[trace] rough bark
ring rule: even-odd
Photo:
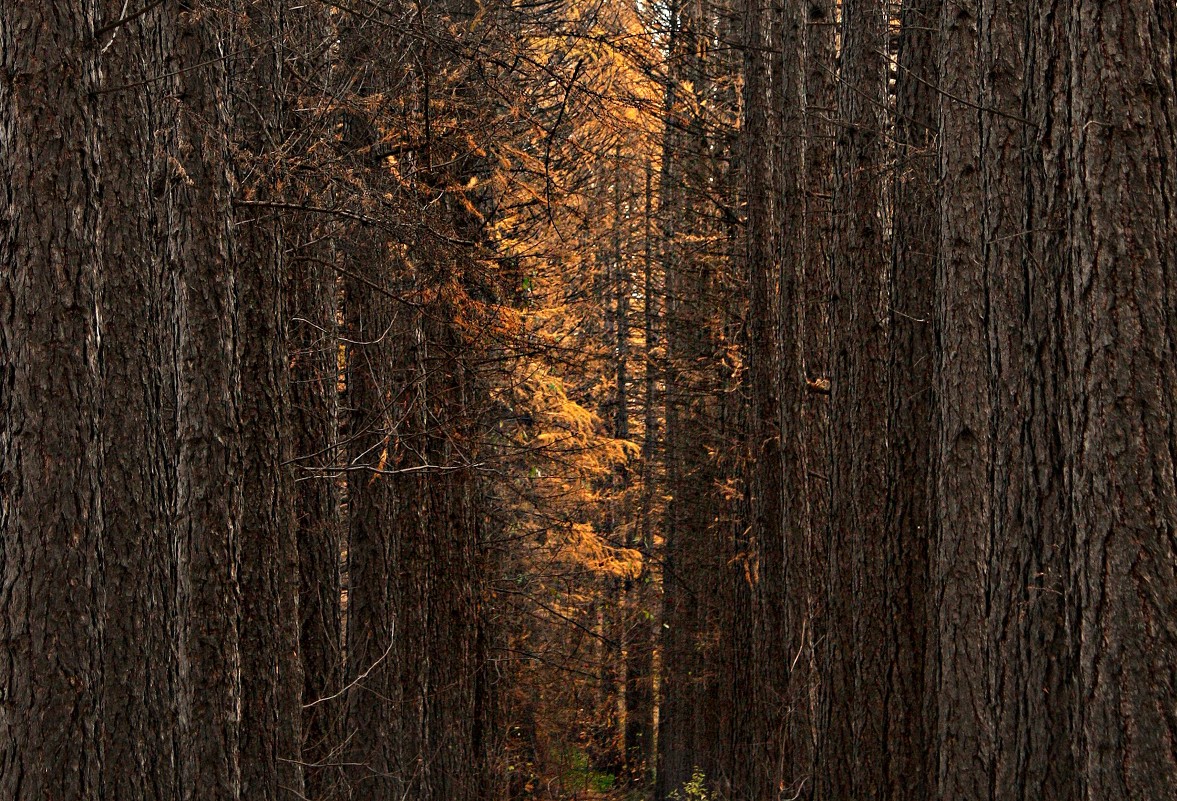
[[[930,594],[935,599],[930,610],[938,634],[929,654],[933,667],[929,680],[938,704],[934,734],[938,791],[942,798],[988,798],[990,791],[993,738],[986,658],[989,646],[986,602],[990,586],[991,504],[989,477],[993,458],[990,426],[992,407],[987,321],[989,294],[981,248],[984,205],[980,171],[981,157],[978,58],[978,3],[970,1],[944,4],[941,24],[940,99],[940,240],[935,287],[937,438],[935,445],[937,525]]]
[[[935,707],[933,694],[926,692],[928,575],[933,511],[931,458],[934,445],[933,342],[933,310],[939,219],[936,204],[936,146],[939,102],[934,89],[938,82],[937,40],[940,0],[906,0],[901,13],[896,96],[896,169],[893,185],[893,220],[887,392],[889,400],[887,467],[885,582],[887,600],[889,698],[886,711],[887,797],[923,801],[931,792],[929,724]]]
[[[179,642],[182,746],[182,797],[235,801],[241,793],[240,744],[241,675],[239,622],[241,605],[238,566],[241,516],[240,387],[237,319],[239,286],[230,228],[230,165],[225,134],[232,129],[224,54],[233,44],[225,38],[226,22],[220,10],[209,3],[192,3],[168,11],[175,25],[177,143],[173,156],[180,181],[177,187],[173,243],[177,298],[177,412],[178,428],[176,514],[181,627]]]
[[[804,574],[815,578],[826,576],[829,521],[829,438],[830,431],[828,383],[830,372],[830,249],[833,238],[832,196],[834,188],[834,152],[837,85],[837,22],[834,0],[812,0],[805,5],[806,21],[804,61],[806,116],[803,154],[805,174],[804,215],[806,256],[798,313],[801,321],[804,356],[804,375],[811,389],[803,397],[805,494],[808,507]],[[804,661],[797,664],[807,671],[808,695],[805,714],[810,730],[810,749],[816,753],[821,689],[824,674],[819,645],[824,642],[826,591],[823,581],[809,580],[806,589],[808,600]]]
[[[174,391],[172,339],[175,319],[170,275],[167,271],[168,213],[174,180],[168,176],[169,114],[160,84],[147,80],[165,71],[170,59],[170,32],[159,9],[99,37],[104,89],[98,100],[102,123],[103,184],[102,267],[98,274],[103,408],[101,423],[104,476],[102,558],[103,693],[102,738],[105,794],[111,798],[172,799],[176,793],[176,666],[172,657],[176,623],[175,565],[171,511],[174,498]],[[103,3],[102,23],[120,19],[126,5],[120,0]]]
[[[1047,188],[1032,182],[1044,150],[1036,147],[1030,64],[1032,8],[1023,3],[988,0],[982,4],[980,33],[983,214],[980,254],[988,283],[989,379],[993,388],[989,438],[992,448],[990,487],[992,516],[988,613],[990,642],[987,701],[991,706],[993,741],[991,798],[1075,797],[1064,785],[1051,787],[1065,773],[1067,760],[1060,745],[1067,737],[1066,721],[1056,713],[1068,697],[1058,677],[1068,671],[1065,655],[1056,645],[1063,641],[1065,613],[1058,601],[1063,585],[1055,568],[1060,542],[1057,496],[1058,453],[1035,418],[1035,399],[1055,394],[1050,387],[1058,372],[1057,345],[1033,341],[1043,322],[1057,316],[1045,283],[1034,277],[1032,209],[1054,199],[1038,195]],[[1040,255],[1047,267],[1056,264],[1061,248]],[[1043,234],[1052,223],[1041,219]]]
[[[1078,640],[1076,750],[1080,797],[1088,799],[1173,798],[1177,792],[1177,721],[1172,704],[1177,690],[1177,634],[1172,615],[1177,599],[1174,523],[1177,518],[1174,424],[1177,316],[1174,311],[1175,215],[1172,199],[1177,191],[1174,95],[1174,7],[1166,2],[1133,7],[1080,0],[1070,3],[1069,38],[1072,63],[1069,186],[1071,274],[1065,293],[1073,532],[1073,602],[1078,612],[1074,633]]]
[[[832,251],[831,337],[832,341],[830,503],[826,680],[816,795],[821,798],[877,799],[885,795],[887,703],[887,627],[878,625],[888,609],[884,571],[891,532],[884,528],[886,503],[887,339],[886,285],[887,269],[881,199],[883,142],[883,108],[886,95],[885,49],[888,19],[879,0],[843,0],[833,212],[837,223]]]
[[[98,86],[97,51],[93,44],[97,7],[88,1],[47,4],[4,3],[0,13],[0,227],[0,609],[0,796],[18,801],[49,799],[100,799],[103,754],[99,715],[102,631],[100,622],[101,444],[98,427],[99,327],[94,276],[99,264],[99,146],[94,93]]]
[[[1070,799],[1078,797],[1072,741],[1075,706],[1074,614],[1069,584],[1070,518],[1066,436],[1069,416],[1063,400],[1068,368],[1063,346],[1063,296],[1069,268],[1067,222],[1067,138],[1070,132],[1067,84],[1069,80],[1066,2],[1051,0],[1031,8],[1026,63],[1026,117],[1029,127],[1025,229],[1029,238],[1026,260],[1026,358],[1029,390],[1026,415],[1023,518],[1029,542],[1023,565],[1023,608],[1019,614],[1020,661],[1026,666],[1023,684],[1027,696],[1020,703],[1018,749],[1023,752],[1016,771],[1005,771],[1000,797],[1031,799]]]
[[[250,644],[241,653],[242,709],[241,734],[242,796],[262,801],[303,795],[299,753],[301,716],[301,666],[298,659],[298,555],[293,525],[292,486],[290,482],[288,422],[290,400],[287,343],[288,281],[282,224],[272,210],[238,204],[233,225],[240,282],[240,368],[243,375],[241,401],[242,515],[239,563],[242,604],[240,627],[242,640]],[[236,191],[242,200],[255,204],[275,201],[283,178],[276,143],[283,141],[283,71],[284,37],[290,35],[277,2],[257,0],[240,4],[238,38],[244,49],[234,68]]]

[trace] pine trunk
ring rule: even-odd
[[[5,3],[0,9],[0,163],[0,457],[0,677],[0,796],[15,801],[54,799],[97,801],[101,796],[103,750],[99,711],[103,637],[100,620],[102,503],[99,374],[99,331],[95,280],[100,258],[99,147],[94,91],[98,88],[97,49],[92,45],[98,10],[90,1],[51,4]]]
[[[1167,1],[1134,7],[1081,0],[1070,3],[1069,38],[1072,58],[1069,185],[1071,275],[1065,291],[1073,531],[1073,602],[1080,614],[1074,625],[1078,644],[1076,742],[1079,797],[1089,799],[1177,798],[1177,719],[1172,708],[1177,686],[1177,635],[1171,619],[1177,604],[1174,533],[1177,505],[1174,424],[1177,378],[1177,320],[1173,266],[1177,261],[1177,213],[1171,200],[1177,193],[1177,116],[1173,105],[1175,10]]]

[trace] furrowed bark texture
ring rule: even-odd
[[[980,32],[983,208],[980,253],[988,281],[989,371],[993,405],[988,437],[993,446],[990,480],[992,519],[988,598],[989,638],[987,699],[993,734],[991,798],[1075,797],[1064,784],[1052,785],[1068,771],[1065,749],[1058,747],[1068,734],[1067,720],[1056,713],[1069,698],[1059,677],[1069,672],[1065,653],[1058,646],[1065,632],[1065,612],[1058,600],[1064,587],[1059,572],[1058,453],[1036,419],[1035,402],[1055,393],[1049,388],[1058,371],[1057,344],[1034,342],[1045,321],[1058,318],[1056,306],[1035,273],[1045,266],[1057,283],[1059,246],[1042,255],[1041,266],[1032,259],[1034,231],[1059,231],[1058,220],[1043,219],[1040,226],[1033,225],[1034,210],[1056,201],[1035,178],[1050,155],[1050,142],[1037,147],[1038,121],[1047,122],[1034,107],[1054,100],[1034,96],[1033,48],[1056,49],[1057,43],[1037,42],[1030,15],[1035,11],[1024,3],[988,0],[982,3]]]
[[[940,798],[989,798],[993,742],[987,661],[989,639],[987,621],[992,519],[989,479],[993,457],[990,425],[992,410],[987,320],[989,287],[980,248],[984,199],[982,187],[978,59],[978,5],[974,0],[944,4],[942,21],[940,159],[940,250],[937,261],[935,327],[937,354],[935,369],[938,432],[935,446],[937,519],[936,543],[931,572],[932,614],[938,641],[929,652],[934,669],[928,680],[939,704],[933,738],[937,745],[936,768]]]
[[[246,646],[241,650],[241,740],[242,796],[261,801],[301,797],[303,789],[299,752],[301,737],[301,665],[298,659],[298,554],[294,530],[288,425],[290,399],[287,344],[287,266],[282,225],[272,210],[238,205],[233,227],[240,285],[239,352],[241,376],[242,515],[239,560],[242,606],[239,632]],[[284,140],[282,84],[285,37],[289,34],[279,2],[256,0],[238,5],[236,37],[243,49],[234,64],[233,83],[236,145],[234,149],[237,193],[249,202],[269,202],[277,199],[282,178],[278,143]]]
[[[886,504],[887,340],[886,287],[887,269],[881,202],[883,108],[886,92],[884,61],[887,25],[884,5],[876,0],[843,0],[842,25],[833,212],[836,221],[832,258],[831,340],[832,344],[830,514],[826,680],[816,793],[819,798],[879,799],[885,793],[887,704],[887,627],[878,625],[888,612],[884,574],[891,531],[884,529]]]
[[[768,50],[772,28],[769,7],[759,0],[747,0],[744,9],[744,120],[743,164],[746,192],[746,261],[749,285],[748,329],[747,338],[750,390],[749,415],[749,476],[750,526],[745,547],[749,592],[738,595],[747,605],[737,611],[735,638],[745,665],[738,678],[743,695],[736,700],[732,735],[736,750],[747,755],[732,777],[734,797],[744,799],[761,797],[779,765],[765,750],[770,726],[778,731],[783,722],[765,708],[769,684],[759,650],[779,636],[779,615],[769,621],[761,611],[763,590],[757,583],[766,581],[768,572],[778,581],[781,567],[776,547],[781,535],[781,465],[778,399],[776,384],[779,340],[777,262],[774,256],[773,212],[774,172],[770,138],[772,86]],[[772,712],[779,709],[781,698],[773,699]]]
[[[938,84],[937,41],[940,0],[906,0],[902,8],[896,84],[896,170],[893,182],[893,220],[888,359],[887,479],[885,581],[887,599],[889,700],[885,718],[887,750],[886,794],[888,798],[921,801],[931,793],[929,725],[934,711],[934,697],[928,693],[925,676],[928,643],[927,588],[933,520],[931,454],[934,446],[933,339],[934,287],[939,228],[936,198],[936,151],[939,103],[934,88]]]
[[[806,110],[803,154],[806,179],[804,197],[805,257],[798,309],[802,330],[805,381],[809,382],[803,400],[803,444],[805,495],[808,510],[805,547],[798,556],[804,560],[803,574],[810,577],[806,582],[807,609],[802,659],[792,669],[805,671],[806,697],[797,700],[805,709],[803,726],[808,727],[808,751],[816,756],[824,662],[818,644],[825,642],[827,597],[824,578],[828,570],[830,420],[829,395],[822,389],[830,379],[830,250],[833,237],[834,146],[837,97],[837,27],[834,0],[812,0],[805,4],[806,24],[803,68]]]
[[[177,793],[176,748],[176,665],[173,657],[177,620],[173,539],[175,397],[173,335],[175,319],[172,279],[168,272],[169,204],[175,181],[167,160],[173,115],[159,83],[147,80],[169,69],[171,41],[163,10],[159,8],[100,38],[104,93],[98,96],[102,125],[103,181],[102,266],[99,272],[103,409],[102,422],[104,485],[101,555],[103,567],[102,624],[104,630],[102,716],[104,787],[108,798],[170,799]],[[120,0],[103,2],[102,22],[119,19],[126,5]]]
[[[1071,276],[1066,288],[1068,380],[1073,531],[1073,587],[1078,643],[1076,747],[1080,797],[1088,799],[1177,798],[1177,716],[1172,705],[1177,687],[1177,631],[1172,614],[1177,602],[1174,522],[1177,518],[1174,431],[1177,323],[1174,266],[1177,260],[1173,198],[1177,192],[1177,123],[1174,106],[1174,7],[1165,2],[1132,7],[1077,0],[1069,5],[1069,37],[1072,59],[1069,185]]]
[[[1024,115],[1030,124],[1026,186],[1027,252],[1024,256],[1026,279],[1026,366],[1029,386],[1026,415],[1023,513],[1029,544],[1022,566],[1022,610],[1019,614],[1021,662],[1025,665],[1023,710],[1018,715],[1018,748],[1024,752],[1015,771],[1005,773],[999,797],[1031,799],[1072,799],[1079,795],[1072,742],[1075,707],[1074,613],[1070,590],[1071,517],[1068,471],[1069,448],[1065,445],[1070,416],[1065,404],[1068,365],[1064,349],[1064,296],[1070,270],[1067,190],[1067,139],[1070,133],[1069,82],[1068,8],[1063,0],[1036,3],[1029,12]]]
[[[92,38],[98,8],[88,1],[47,4],[5,3],[0,9],[0,217],[0,525],[0,739],[0,796],[15,801],[100,799],[103,765],[99,709],[101,687],[100,550],[101,518],[99,409],[99,338],[95,278],[99,255],[99,152],[95,100],[98,72]]]
[[[228,801],[240,798],[241,687],[240,634],[241,601],[238,568],[241,517],[240,386],[237,319],[239,286],[230,230],[230,167],[225,133],[231,128],[225,55],[229,49],[222,10],[209,3],[195,3],[168,10],[176,27],[175,50],[178,69],[176,109],[178,139],[173,156],[180,181],[176,193],[174,255],[177,294],[178,428],[176,508],[180,585],[180,642],[182,798]]]

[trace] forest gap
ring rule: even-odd
[[[0,801],[1177,801],[1177,4],[1155,0],[0,0]]]

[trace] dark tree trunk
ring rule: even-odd
[[[305,764],[305,794],[312,799],[326,799],[334,789],[338,771],[328,765],[339,742],[340,699],[332,697],[340,690],[342,673],[341,632],[341,537],[340,502],[334,471],[336,433],[338,365],[335,282],[319,260],[291,259],[291,305],[293,317],[291,329],[291,427],[293,447],[295,524],[298,538],[300,652],[303,681],[302,759]],[[331,248],[318,248],[302,241],[301,246],[334,260]]]
[[[642,553],[643,570],[634,581],[628,599],[630,613],[626,653],[626,697],[625,759],[629,779],[636,787],[643,787],[649,783],[654,767],[654,688],[653,684],[654,628],[654,595],[652,591],[654,547],[657,441],[658,423],[656,385],[657,369],[655,351],[657,346],[653,217],[654,213],[654,185],[652,164],[646,163],[643,213],[644,231],[643,283],[644,375],[642,399],[644,404],[644,437],[642,447],[641,494],[633,546]]]
[[[242,711],[241,732],[242,797],[261,801],[301,797],[303,789],[300,764],[301,680],[298,653],[298,558],[293,519],[288,420],[290,403],[287,342],[287,269],[282,225],[271,209],[238,204],[234,228],[240,283],[240,316],[242,492],[243,516],[238,556],[242,599],[240,634],[247,646],[241,652]],[[277,2],[254,0],[240,6],[238,41],[244,46],[234,72],[237,190],[246,204],[273,202],[282,178],[277,143],[283,142],[282,73],[284,39],[289,33]]]
[[[745,172],[746,208],[746,266],[750,290],[747,333],[749,376],[749,503],[751,519],[747,546],[748,582],[780,581],[781,566],[776,547],[781,539],[781,513],[782,473],[778,408],[779,313],[774,252],[773,209],[777,191],[773,171],[764,165],[772,165],[771,126],[772,80],[767,52],[771,46],[772,16],[763,0],[747,0],[744,11],[745,85],[742,165]],[[732,778],[734,797],[747,800],[773,796],[772,779],[778,769],[778,754],[768,750],[769,727],[780,727],[780,697],[769,700],[776,671],[773,661],[783,656],[775,651],[763,652],[780,638],[783,621],[771,594],[785,591],[780,584],[766,588],[754,585],[747,599],[751,608],[737,610],[737,646],[746,653],[744,674],[733,677],[740,687],[732,737],[747,757]],[[780,732],[774,732],[774,745],[779,745]]]
[[[394,616],[399,606],[399,574],[411,569],[400,553],[396,531],[399,523],[394,477],[378,475],[371,468],[388,466],[393,423],[403,415],[405,386],[393,346],[403,330],[403,322],[396,325],[391,301],[362,283],[349,281],[346,301],[347,371],[346,388],[348,457],[347,634],[345,682],[349,689],[345,730],[352,797],[357,801],[402,796],[402,768],[397,757],[402,735],[400,729],[402,698],[399,686],[395,638],[404,637],[409,623]],[[374,247],[356,248],[351,270],[381,286],[385,284],[379,268],[385,265]]]
[[[103,188],[102,267],[98,274],[103,406],[102,421],[104,484],[112,489],[103,495],[102,567],[103,686],[102,747],[106,797],[169,801],[176,796],[176,693],[173,643],[176,632],[175,560],[171,511],[174,500],[174,296],[166,265],[172,185],[167,164],[172,118],[159,83],[147,80],[167,70],[171,52],[170,31],[159,8],[101,37],[104,92],[99,97],[102,120]],[[102,22],[120,19],[127,4],[119,0],[103,2]]]
[[[1064,0],[1035,3],[1029,13],[1024,116],[1030,124],[1026,186],[1027,201],[1024,228],[1028,236],[1028,253],[1024,256],[1027,314],[1025,321],[1027,384],[1023,513],[1028,548],[1022,557],[1022,594],[1016,659],[1024,665],[1022,710],[1017,717],[1016,747],[1023,752],[1014,771],[1005,770],[998,798],[1061,800],[1078,798],[1073,743],[1075,700],[1074,618],[1070,580],[1071,525],[1065,433],[1069,418],[1064,402],[1068,368],[1063,347],[1063,298],[1069,275],[1067,220],[1067,140],[1070,130],[1067,12]]]
[[[289,357],[290,413],[288,419],[298,571],[298,653],[301,661],[302,739],[301,750],[305,797],[318,801],[334,799],[340,783],[340,726],[346,706],[340,692],[343,678],[341,556],[344,527],[337,463],[339,456],[339,308],[336,240],[329,236],[334,222],[299,217],[289,220],[285,238],[291,243],[289,264]],[[324,42],[333,34],[326,9],[308,5],[289,17],[290,36],[299,52],[308,53],[288,75],[290,96],[300,89],[310,95],[326,94],[331,80],[330,51],[324,53]],[[306,118],[290,117],[291,136],[313,143],[335,116],[332,112]],[[292,201],[315,205],[327,191],[320,176],[297,187],[301,195]]]
[[[929,590],[937,638],[928,655],[933,669],[928,681],[938,703],[934,736],[940,798],[989,798],[993,743],[986,656],[989,647],[986,600],[990,585],[990,539],[992,518],[989,478],[993,458],[990,426],[992,409],[988,337],[988,289],[981,250],[984,201],[979,167],[981,158],[978,57],[978,3],[944,4],[942,22],[940,158],[940,199],[941,227],[936,282],[935,330],[937,350],[935,366],[938,436],[935,444],[937,527]]]
[[[1166,2],[1131,7],[1081,0],[1070,3],[1069,36],[1072,62],[1069,190],[1071,276],[1065,292],[1073,527],[1073,602],[1080,616],[1074,623],[1078,641],[1076,755],[1082,799],[1174,798],[1177,791],[1177,718],[1172,707],[1177,688],[1177,635],[1171,618],[1177,605],[1174,534],[1177,509],[1174,421],[1177,378],[1177,314],[1174,309],[1177,218],[1172,200],[1177,192],[1177,119],[1174,104],[1174,6]]]
[[[885,796],[888,711],[887,664],[887,627],[879,625],[888,610],[884,571],[891,533],[885,529],[886,487],[887,358],[887,268],[881,202],[884,104],[887,92],[884,59],[888,21],[883,4],[875,0],[843,0],[838,102],[839,124],[835,153],[836,179],[833,209],[836,224],[832,257],[832,381],[830,402],[831,454],[829,566],[825,703],[819,737],[820,757],[815,796],[825,799],[873,799]]]
[[[15,801],[58,799],[97,801],[101,796],[103,750],[99,711],[102,646],[100,591],[102,509],[99,377],[99,333],[95,279],[100,257],[97,111],[93,94],[98,87],[97,49],[92,45],[98,9],[90,1],[49,4],[5,3],[0,9],[0,159],[0,551],[0,749],[0,796]]]
[[[801,556],[805,564],[807,607],[804,653],[794,670],[806,671],[807,698],[798,699],[799,710],[809,728],[809,751],[816,754],[820,700],[825,671],[819,652],[827,631],[825,618],[826,586],[817,578],[826,576],[829,523],[829,442],[830,428],[828,384],[830,373],[830,249],[833,238],[832,194],[834,189],[834,151],[837,86],[837,21],[834,0],[814,0],[807,4],[804,61],[806,116],[804,150],[805,183],[804,214],[806,255],[798,309],[802,327],[804,374],[809,388],[803,399],[803,449],[808,515],[806,526],[807,541]]]
[[[662,566],[663,615],[660,641],[661,661],[656,798],[664,799],[690,779],[695,752],[698,675],[697,653],[692,640],[697,630],[698,609],[694,578],[699,573],[690,538],[694,527],[688,515],[700,504],[691,502],[700,489],[698,478],[690,485],[687,478],[697,467],[698,441],[688,447],[691,419],[684,405],[685,388],[678,369],[688,345],[682,341],[681,283],[688,267],[685,255],[674,243],[680,227],[684,227],[689,196],[686,189],[687,163],[685,153],[683,84],[696,57],[686,9],[677,2],[669,10],[667,78],[663,98],[664,121],[659,210],[665,292],[663,313],[666,321],[665,396],[665,465],[669,499],[663,521],[664,544]]]
[[[241,693],[239,556],[241,523],[240,382],[237,317],[239,284],[231,237],[230,170],[226,132],[231,131],[225,52],[233,47],[224,34],[226,21],[213,4],[197,4],[170,12],[176,25],[177,133],[173,170],[178,174],[173,241],[177,296],[177,413],[178,427],[176,513],[180,585],[180,659],[183,798],[236,801],[241,793],[240,742]]]
[[[1053,785],[1066,771],[1067,720],[1057,714],[1069,697],[1055,676],[1070,670],[1059,644],[1063,640],[1065,611],[1059,600],[1064,589],[1058,570],[1061,541],[1058,512],[1058,454],[1035,419],[1034,398],[1056,395],[1050,387],[1058,371],[1057,344],[1033,342],[1044,321],[1057,316],[1056,305],[1041,289],[1050,285],[1032,277],[1039,266],[1047,268],[1057,282],[1060,246],[1032,260],[1032,236],[1058,230],[1058,221],[1039,220],[1043,228],[1033,225],[1032,210],[1049,198],[1035,196],[1032,179],[1044,151],[1035,146],[1035,123],[1023,118],[1033,113],[1028,55],[1031,44],[1030,7],[1020,2],[984,0],[980,28],[981,96],[981,170],[984,198],[979,258],[986,272],[989,363],[989,380],[994,389],[988,437],[992,448],[990,487],[992,515],[988,597],[989,634],[987,702],[990,706],[993,741],[991,798],[1074,798],[1073,789]],[[1036,456],[1042,468],[1030,467]]]
[[[763,743],[755,774],[745,789],[749,798],[759,799],[782,793],[791,798],[812,788],[812,730],[806,715],[811,703],[811,678],[798,659],[808,638],[809,586],[805,550],[809,538],[804,455],[803,399],[807,389],[804,362],[804,316],[798,314],[806,259],[804,201],[805,88],[803,69],[806,18],[801,3],[790,0],[764,10],[767,51],[760,54],[766,92],[747,87],[746,173],[761,176],[748,186],[747,263],[750,298],[748,313],[748,376],[750,388],[750,530],[757,560],[753,657],[757,672],[753,694],[756,743]],[[759,112],[768,118],[753,124],[753,103],[768,105]],[[764,41],[749,30],[748,42]],[[758,138],[768,135],[765,144],[754,144]],[[768,148],[765,160],[756,150]],[[746,54],[748,69],[755,65]],[[756,198],[765,189],[769,197]]]
[[[888,425],[885,578],[888,622],[889,700],[886,713],[887,769],[887,798],[914,801],[929,799],[932,786],[929,727],[935,708],[933,694],[926,692],[928,574],[932,525],[932,478],[929,455],[934,449],[933,322],[935,272],[938,244],[935,142],[939,124],[938,99],[937,37],[941,0],[906,0],[901,13],[896,102],[896,161],[890,301],[888,375],[889,418]]]
[[[801,410],[804,385],[799,286],[805,261],[803,204],[799,202],[805,185],[800,143],[805,133],[801,63],[803,17],[799,3],[788,2],[775,9],[750,0],[744,10],[745,81],[743,166],[746,192],[746,262],[749,297],[747,335],[749,404],[750,513],[749,544],[755,559],[749,566],[748,579],[754,582],[751,629],[743,623],[744,637],[750,637],[751,689],[741,700],[734,734],[737,754],[746,754],[742,768],[733,778],[735,797],[753,799],[772,797],[780,790],[791,796],[807,785],[811,734],[803,714],[810,702],[804,671],[792,671],[792,660],[802,647],[808,602],[801,557],[806,539]]]

